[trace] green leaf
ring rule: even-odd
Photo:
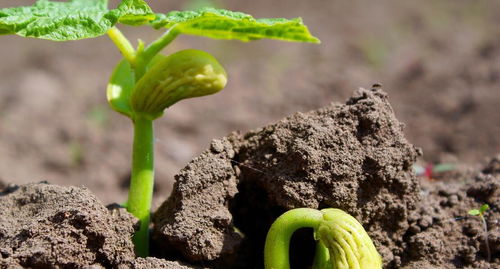
[[[155,19],[156,16],[146,2],[142,0],[123,0],[120,4],[117,9],[119,10],[120,14],[119,22],[124,24],[133,25],[140,25],[145,24]]]
[[[68,40],[73,40],[98,36],[102,35],[111,27],[115,24],[118,18],[112,16],[108,16],[107,0],[75,0],[68,2],[56,2],[45,0],[39,0],[33,6],[8,8],[0,10],[0,32],[17,34],[22,36],[61,41]]]
[[[122,1],[118,8],[110,11],[107,6],[108,0],[71,0],[67,2],[61,2],[45,0],[38,0],[33,6],[6,8],[0,10],[0,34],[16,34],[21,36],[60,41],[74,40],[97,37],[105,34],[108,29],[112,27],[119,21],[128,24],[136,25],[145,23],[155,18],[151,10],[143,0],[126,0]]]
[[[480,208],[479,210],[481,214],[485,212],[485,211],[489,209],[489,205],[487,204],[483,204]]]
[[[261,39],[265,38],[292,41],[319,43],[319,39],[311,35],[309,31],[300,18],[291,19],[291,20],[279,18],[275,19],[255,19],[251,16],[244,13],[212,8],[204,8],[197,11],[173,11],[167,14],[157,14],[156,20],[152,22],[153,27],[158,28],[164,27],[169,28],[173,27],[181,33],[208,37],[218,39],[234,39],[242,41],[248,41]]]
[[[473,210],[469,210],[468,213],[469,215],[476,216],[480,214],[480,211],[477,209],[471,209]]]

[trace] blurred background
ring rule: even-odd
[[[305,0],[254,0],[172,1],[148,1],[156,12],[194,8],[207,5],[245,12],[257,17],[301,17],[314,35],[322,40],[322,44],[287,43],[269,40],[247,43],[206,39],[201,37],[181,36],[166,49],[166,54],[187,48],[202,49],[215,55],[227,70],[230,79],[226,89],[216,95],[182,101],[166,111],[164,117],[156,121],[157,146],[156,151],[156,191],[154,205],[158,206],[170,193],[174,175],[188,162],[208,147],[212,139],[222,137],[233,131],[245,131],[275,122],[298,111],[305,112],[336,102],[344,102],[358,86],[367,88],[374,83],[382,83],[398,119],[406,124],[405,134],[412,143],[423,149],[422,163],[452,162],[475,164],[500,152],[500,1],[475,0],[411,1],[385,0],[377,1]],[[0,181],[17,184],[44,180],[61,185],[83,185],[89,188],[105,203],[125,201],[128,187],[133,126],[128,119],[111,110],[106,102],[105,91],[107,79],[121,55],[106,36],[94,39],[61,43],[10,36],[0,36]],[[133,42],[139,38],[149,42],[163,32],[145,28],[120,27]],[[0,8],[31,4],[36,1],[0,0]],[[113,7],[118,1],[111,1]]]

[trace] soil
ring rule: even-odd
[[[359,218],[369,229],[383,252],[391,253],[396,246],[402,244],[401,240],[408,227],[407,218],[418,202],[418,183],[412,167],[419,151],[408,143],[402,133],[402,126],[396,119],[383,91],[375,90],[359,90],[345,105],[335,104],[320,110],[307,113],[300,113],[269,126],[244,134],[235,133],[221,140],[214,140],[210,149],[191,162],[176,178],[176,183],[170,199],[159,208],[154,219],[155,223],[154,238],[162,244],[160,249],[174,248],[190,261],[213,261],[222,263],[221,268],[231,267],[222,260],[236,260],[239,265],[235,268],[261,268],[263,259],[261,254],[265,236],[272,222],[285,211],[296,207],[322,208],[331,207],[340,208]],[[394,258],[384,257],[389,264]]]
[[[44,182],[19,186],[13,185],[5,187],[0,193],[0,268],[87,268],[91,269],[106,268],[154,268],[181,269],[188,268],[177,263],[154,258],[136,258],[131,237],[138,223],[137,219],[118,206],[113,204],[107,208],[86,188],[56,186]]]
[[[391,97],[391,102],[398,118],[406,125],[405,136],[415,145],[423,149],[422,163],[454,162],[469,165],[475,165],[500,152],[500,120],[498,116],[500,61],[500,1],[470,1],[442,0],[405,1],[391,0],[372,1],[288,0],[234,0],[230,1],[214,0],[220,7],[243,11],[258,17],[302,17],[313,33],[323,41],[320,45],[266,41],[246,43],[181,36],[166,50],[166,54],[187,48],[202,49],[215,55],[228,72],[229,81],[226,89],[213,96],[182,101],[165,112],[165,116],[155,122],[157,142],[156,160],[158,164],[154,204],[156,209],[170,194],[176,173],[210,144],[213,138],[222,137],[235,130],[248,131],[277,121],[298,111],[308,111],[348,99],[354,89],[381,82]],[[127,195],[133,129],[129,120],[110,109],[106,101],[105,88],[109,74],[121,57],[107,37],[62,43],[8,36],[1,36],[0,60],[0,177],[3,181],[20,184],[45,180],[64,186],[87,186],[105,203],[125,202]],[[121,27],[132,42],[138,38],[149,42],[162,33],[146,28]],[[171,0],[167,1],[149,1],[158,12],[183,8],[187,1]],[[1,0],[0,8],[33,3],[33,0]]]
[[[335,104],[316,111],[296,114],[277,123],[245,134],[235,133],[220,140],[214,140],[210,148],[195,159],[178,174],[172,195],[158,210],[155,215],[154,238],[162,252],[157,254],[165,257],[176,258],[215,268],[263,268],[262,248],[269,226],[280,215],[291,208],[304,207],[321,209],[328,207],[341,208],[356,217],[363,223],[383,257],[385,268],[420,268],[423,261],[438,268],[490,268],[485,259],[484,237],[478,218],[449,222],[456,217],[465,216],[468,210],[487,202],[493,207],[489,216],[490,243],[495,261],[499,263],[498,240],[500,233],[497,227],[500,179],[492,167],[465,185],[458,180],[448,184],[425,184],[423,190],[414,174],[412,165],[420,151],[407,142],[402,133],[402,124],[397,121],[384,91],[374,89],[357,91],[345,105]],[[313,240],[312,231],[304,231],[295,240],[296,251],[295,268],[306,268],[312,260]]]
[[[500,118],[497,113],[500,102],[500,1],[409,1],[387,0],[375,1],[277,0],[231,1],[215,0],[216,6],[246,12],[259,17],[302,17],[313,33],[322,40],[322,45],[314,45],[264,41],[246,43],[218,41],[186,36],[179,37],[165,53],[187,48],[202,49],[214,54],[227,69],[229,77],[228,88],[215,96],[180,102],[166,112],[164,117],[155,122],[157,172],[153,205],[158,210],[154,235],[158,239],[156,258],[140,259],[131,254],[129,237],[134,223],[122,210],[106,209],[103,204],[125,202],[130,172],[132,129],[129,121],[109,108],[104,94],[107,76],[121,56],[106,38],[63,43],[1,36],[0,65],[0,189],[6,188],[0,196],[0,266],[27,266],[30,261],[44,262],[47,267],[64,267],[66,252],[56,255],[49,251],[34,255],[28,247],[74,241],[75,264],[94,268],[116,266],[127,268],[184,268],[176,262],[166,262],[165,258],[196,266],[247,268],[245,263],[259,265],[264,231],[272,219],[288,208],[305,205],[317,208],[336,206],[347,210],[364,223],[384,257],[386,268],[499,268],[498,209],[499,157],[491,158],[500,152]],[[382,92],[366,94],[378,101],[372,106],[355,101],[359,93],[345,105],[328,105],[350,97],[353,89],[381,82],[389,95],[397,122]],[[486,215],[493,263],[487,263],[484,237],[478,217],[467,217],[467,211],[487,202],[492,206]],[[416,179],[410,171],[415,158],[420,165],[447,163],[456,165],[453,171]],[[151,40],[161,34],[157,31],[122,27],[129,39]],[[184,8],[187,1],[149,1],[158,12]],[[94,235],[103,236],[123,248],[101,248],[83,244]],[[35,203],[28,207],[3,205],[14,196],[29,201],[52,201],[53,208]],[[304,230],[294,236],[294,246],[311,246],[310,231]],[[301,247],[299,259],[292,262],[303,269],[312,254]],[[32,0],[2,0],[0,8],[32,3]],[[52,236],[23,238],[22,231],[47,232]],[[82,219],[96,225],[81,229],[70,224]],[[66,237],[51,224],[68,228],[75,237]],[[309,111],[321,107],[318,111],[291,116],[275,125],[270,124],[299,111]],[[355,110],[345,112],[346,123],[337,118],[340,108]],[[62,186],[46,185],[24,184],[43,180]],[[64,217],[58,225],[50,217],[58,214]],[[209,144],[213,137],[222,137],[235,130],[239,131]],[[164,218],[172,215],[180,222],[176,225]],[[18,214],[17,223],[3,217]],[[89,204],[98,211],[91,212],[81,204]],[[167,230],[174,226],[187,235]],[[376,212],[377,208],[390,210],[391,214]],[[277,137],[269,137],[266,132],[274,133]],[[60,203],[68,198],[72,204]]]
[[[409,266],[404,268],[423,268],[411,260],[427,261],[429,265],[424,268],[496,268],[500,267],[500,229],[498,224],[500,217],[498,210],[498,205],[500,201],[500,171],[498,167],[500,163],[500,156],[494,158],[481,171],[473,173],[464,173],[459,177],[448,177],[438,182],[423,181],[421,194],[422,199],[417,211],[407,219],[410,225],[405,235],[405,242],[403,250],[403,263],[410,262]],[[482,223],[478,217],[467,216],[467,211],[473,208],[477,208],[484,203],[495,206],[485,217],[488,229],[487,239],[491,254],[491,263],[487,262],[488,253],[485,241],[485,233],[482,227]]]
[[[247,133],[235,132],[224,138],[212,141],[210,148],[194,159],[177,175],[172,195],[154,214],[152,253],[158,258],[135,258],[131,237],[138,221],[116,205],[106,208],[85,188],[55,186],[44,183],[5,187],[0,193],[0,266],[11,268],[18,266],[38,268],[102,268],[263,268],[262,248],[266,233],[273,220],[288,209],[300,207],[321,208],[332,207],[341,208],[356,217],[368,231],[384,260],[384,268],[497,268],[500,264],[500,230],[498,226],[500,198],[500,154],[479,171],[459,170],[441,176],[439,181],[422,180],[416,177],[412,165],[421,152],[407,141],[403,134],[403,125],[396,119],[385,92],[377,87],[369,90],[360,89],[344,104],[334,104],[315,111],[295,114],[276,123]],[[312,261],[314,241],[311,230],[303,229],[293,236],[291,251],[293,268],[308,268]],[[487,202],[491,207],[486,214],[491,261],[487,261],[486,238],[479,217],[467,216],[467,211]]]

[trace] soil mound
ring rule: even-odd
[[[151,258],[145,259],[136,259],[131,238],[137,220],[123,209],[116,207],[108,209],[101,204],[90,191],[85,188],[71,187],[63,187],[41,183],[20,186],[8,185],[0,194],[0,268],[110,268],[118,266],[118,268],[162,268],[171,269],[175,268],[184,269],[188,268],[175,263]]]
[[[172,195],[158,210],[155,215],[154,237],[166,252],[161,255],[180,255],[188,261],[223,268],[259,268],[263,267],[262,251],[266,233],[273,220],[287,210],[299,207],[320,208],[333,207],[343,209],[358,218],[368,229],[383,257],[386,265],[400,259],[399,246],[403,244],[403,236],[408,228],[408,218],[416,208],[419,198],[419,185],[411,167],[420,152],[403,137],[402,126],[395,117],[385,92],[376,88],[369,90],[360,89],[344,104],[333,104],[325,108],[307,113],[298,113],[275,124],[244,134],[234,133],[220,140],[213,141],[211,147],[190,163],[177,175]],[[311,231],[305,231],[297,236],[298,255],[299,261],[312,262],[312,253],[307,246],[314,243]]]
[[[63,187],[42,183],[19,186],[11,186],[5,189],[0,194],[0,251],[1,257],[0,264],[16,264],[26,267],[42,268],[65,267],[79,267],[87,265],[99,264],[105,266],[116,265],[134,258],[133,246],[130,237],[134,231],[133,225],[135,221],[129,214],[124,211],[117,209],[110,212],[99,202],[91,192],[84,188],[70,187]]]

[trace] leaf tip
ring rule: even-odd
[[[312,40],[308,42],[316,44],[321,44],[322,43],[321,40],[313,36],[311,39]]]
[[[480,213],[484,213],[485,211],[489,209],[489,205],[487,204],[483,204],[480,208]]]

